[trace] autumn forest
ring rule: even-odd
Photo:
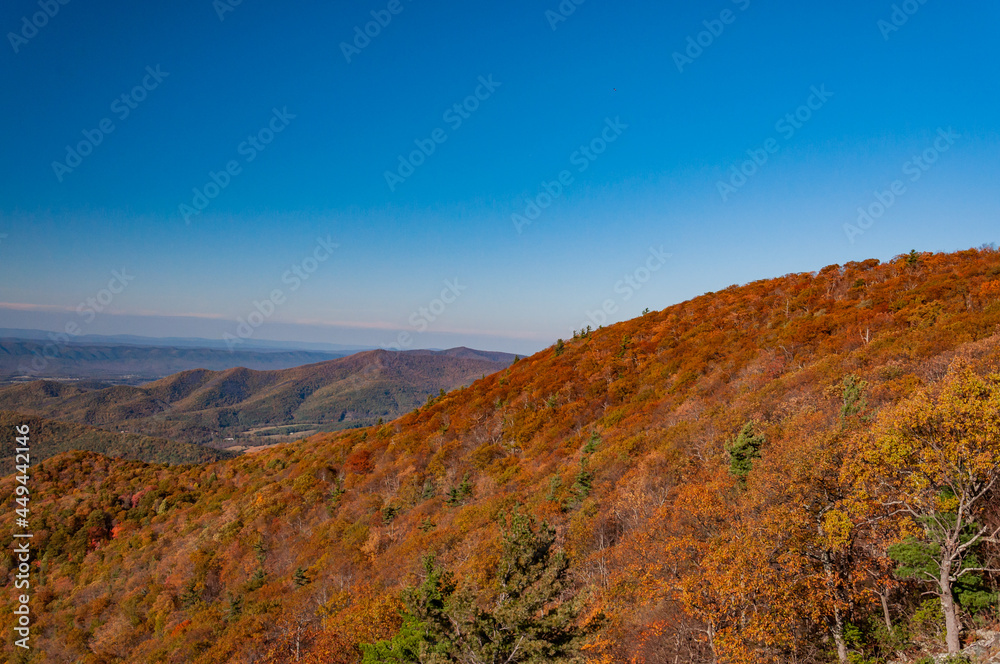
[[[1000,251],[989,246],[948,254],[909,252],[884,263],[873,259],[729,287],[613,326],[583,330],[497,372],[436,397],[395,420],[353,430],[322,433],[253,454],[174,466],[65,451],[31,468],[34,647],[26,652],[5,639],[5,660],[21,664],[307,663],[312,664],[577,662],[647,664],[888,663],[959,653],[1000,619]],[[4,531],[0,559],[6,595],[15,596],[15,540]],[[7,474],[0,489],[8,514],[15,510],[15,479]],[[3,602],[0,617],[5,635],[14,629],[13,602]],[[16,435],[5,418],[4,438]]]

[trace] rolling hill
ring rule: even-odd
[[[20,425],[29,426],[35,441],[31,449],[31,463],[35,464],[62,453],[74,450],[94,452],[108,457],[164,464],[200,464],[233,457],[234,454],[201,446],[183,443],[136,434],[112,432],[85,425],[50,420],[14,412],[0,411],[0,430],[8,432]],[[7,475],[14,471],[15,455],[13,446],[6,446],[0,457],[0,474]]]
[[[446,351],[367,351],[334,360],[274,371],[257,371],[241,367],[222,371],[190,370],[139,386],[118,385],[102,387],[69,382],[37,381],[0,388],[0,408],[115,430],[125,430],[184,442],[225,446],[261,444],[300,435],[302,431],[330,430],[372,424],[381,418],[390,419],[422,404],[431,395],[458,387],[510,365],[513,355],[459,348]]]
[[[937,413],[979,413],[976,418],[949,416],[942,434],[949,441],[989,440],[1000,428],[1000,252],[985,249],[947,254],[909,254],[885,263],[870,260],[736,286],[569,339],[382,425],[331,433],[198,467],[166,468],[76,451],[40,463],[31,480],[34,547],[41,566],[33,575],[33,645],[40,662],[63,663],[361,662],[361,645],[392,638],[402,648],[453,647],[431,639],[431,625],[414,617],[438,610],[461,638],[469,621],[492,619],[503,628],[548,577],[525,590],[516,582],[547,559],[549,544],[517,549],[509,515],[529,514],[543,543],[548,523],[566,583],[531,615],[566,615],[590,640],[572,661],[703,664],[878,662],[940,651],[941,602],[896,564],[914,550],[933,557],[933,532],[901,518],[883,487],[898,480],[907,445],[930,455],[917,423]],[[225,409],[279,387],[249,373],[233,383],[196,374],[147,387],[159,397]],[[976,628],[996,622],[996,577],[983,573],[957,593],[967,644]],[[954,490],[919,480],[898,490],[924,494],[942,524],[957,510]],[[977,472],[998,474],[1000,449],[976,458]],[[976,553],[983,567],[997,567],[997,546],[987,543]],[[14,509],[14,481],[7,477],[0,484],[8,513]],[[1000,515],[987,509],[979,517],[987,528],[1000,528]],[[0,554],[9,587],[16,568],[11,554]],[[15,617],[5,611],[0,626],[9,632]],[[0,551],[12,551],[13,538],[3,534]],[[488,645],[501,631],[476,633]],[[405,360],[375,355],[375,365]],[[538,638],[558,639],[558,628]]]

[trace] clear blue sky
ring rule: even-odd
[[[750,0],[681,3],[584,1],[569,17],[558,16],[560,2],[431,2],[427,0],[270,3],[248,0],[220,14],[224,1],[67,3],[49,18],[36,0],[11,0],[0,9],[0,118],[0,326],[60,329],[75,321],[84,333],[223,337],[277,289],[283,295],[253,337],[382,345],[412,347],[473,346],[527,353],[569,335],[609,300],[610,323],[736,283],[911,250],[955,250],[996,241],[1000,204],[1000,101],[995,2],[910,1],[911,14],[893,14],[893,2],[808,3]],[[860,234],[844,229],[898,180],[905,189]],[[567,182],[529,225],[515,221],[561,173]],[[76,309],[89,298],[109,300],[112,271],[125,269],[128,284],[93,316]],[[213,173],[226,184],[199,214],[187,214]],[[344,52],[367,22],[390,17],[375,36]],[[744,183],[730,172],[755,154],[762,163]],[[412,172],[398,162],[419,147],[435,148]],[[339,245],[313,265],[319,237]],[[294,266],[316,269],[295,289]],[[66,152],[96,138],[78,161]],[[457,278],[458,296],[444,284]]]

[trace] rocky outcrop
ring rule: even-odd
[[[976,664],[1000,664],[1000,632],[990,631],[981,631],[977,633],[980,639],[963,649],[962,653],[973,662]]]
[[[983,630],[975,633],[979,639],[965,647],[960,654],[971,664],[1000,664],[1000,632]],[[935,664],[950,664],[954,662],[962,662],[962,659],[957,660],[949,659],[949,654],[943,653],[930,656]],[[908,664],[902,661],[894,661],[889,664]],[[918,658],[915,662],[928,662],[926,658],[922,659]]]

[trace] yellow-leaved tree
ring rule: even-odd
[[[984,512],[1000,490],[1000,374],[979,375],[963,362],[954,363],[944,379],[893,408],[883,411],[872,430],[856,438],[855,459],[847,468],[860,498],[873,514],[892,522],[895,541],[886,551],[898,564],[897,575],[924,581],[940,599],[946,625],[946,642],[949,653],[960,652],[961,621],[955,595],[956,584],[989,571],[980,564],[977,551],[985,542],[996,543],[998,532],[985,525]]]

